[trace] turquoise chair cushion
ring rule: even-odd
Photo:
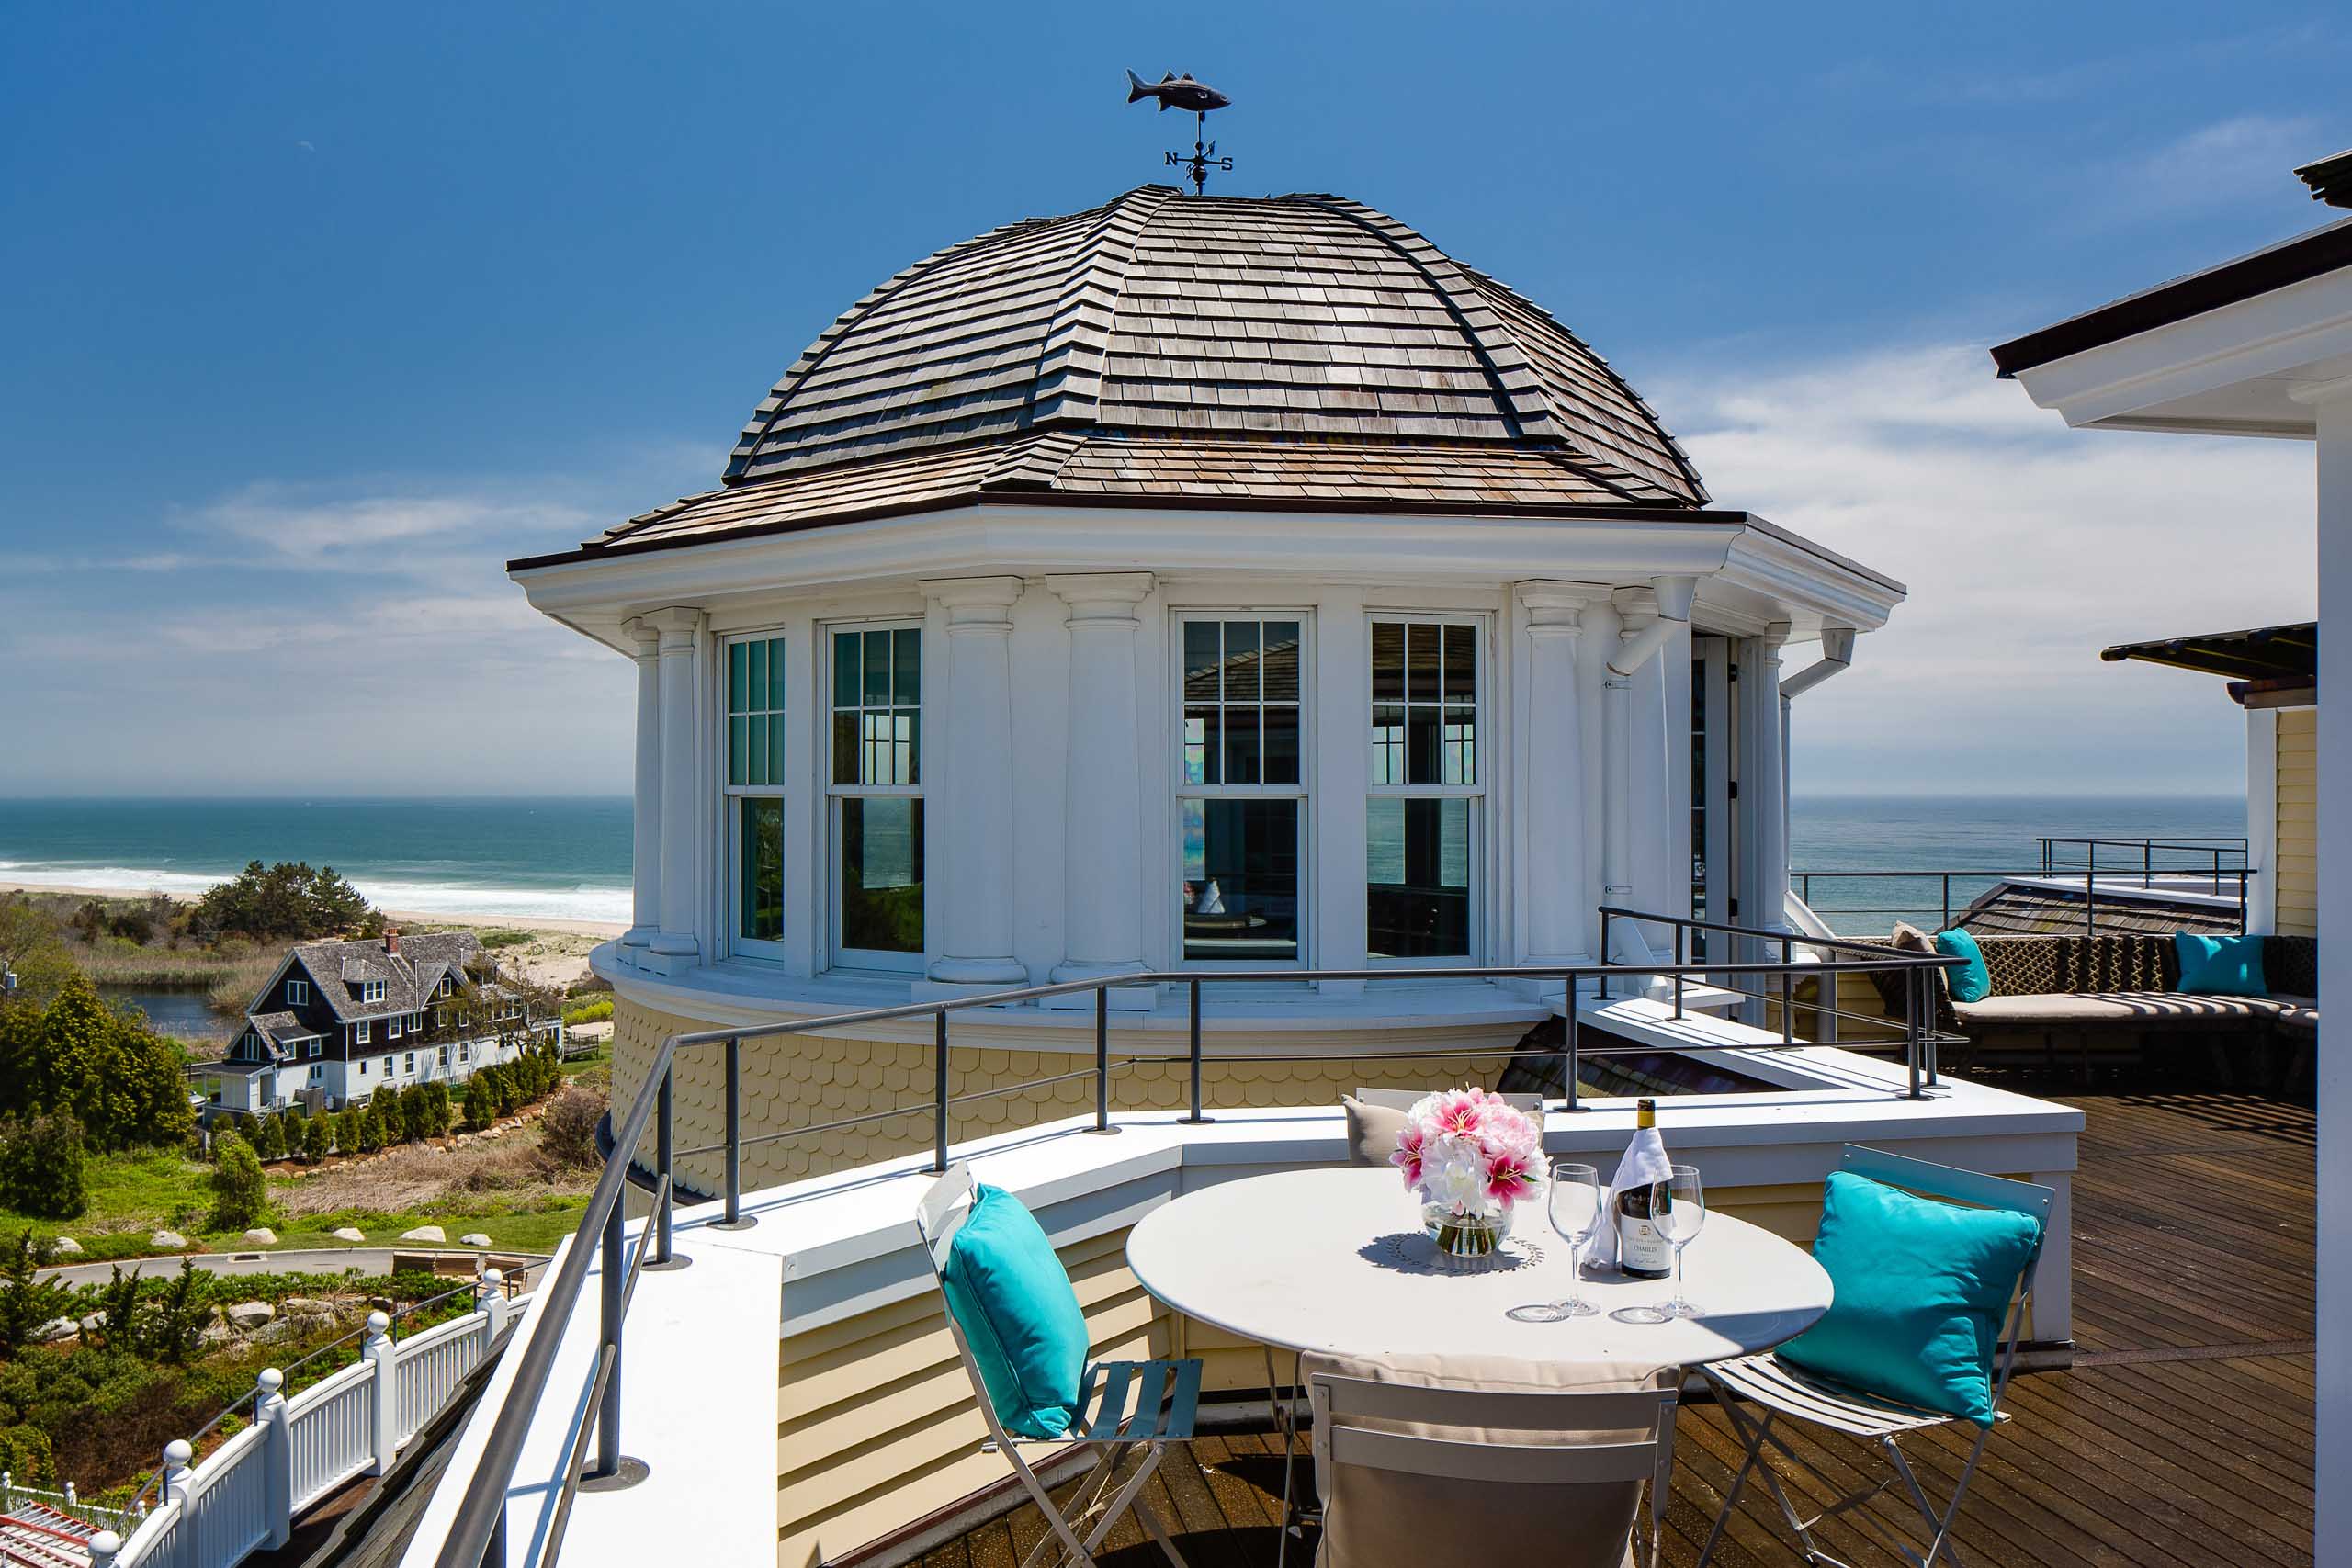
[[[2214,937],[2182,931],[2173,933],[2181,970],[2177,991],[2186,994],[2237,996],[2267,996],[2262,936]]]
[[[966,1339],[997,1416],[1009,1433],[1046,1439],[1065,1435],[1074,1423],[1089,1348],[1088,1325],[1069,1278],[1041,1225],[1017,1198],[1003,1190],[981,1185],[963,1227],[955,1234],[942,1277],[946,1305]]]
[[[1922,1198],[1852,1173],[1838,1171],[1827,1178],[1822,1220],[1813,1253],[1834,1281],[1834,1304],[1811,1329],[1779,1348],[1780,1359],[1807,1371],[1887,1399],[1989,1426],[1994,1418],[1992,1381],[1996,1346],[2011,1295],[2040,1241],[2040,1221],[2014,1210],[1969,1208]]]
[[[1932,940],[1936,951],[1944,956],[1964,958],[1966,964],[1944,970],[1952,1000],[1957,1003],[1971,1003],[1982,1000],[1991,994],[1991,981],[1982,951],[1973,935],[1965,930],[1953,929],[1936,932]]]

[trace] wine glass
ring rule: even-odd
[[[1653,1193],[1653,1224],[1674,1248],[1675,1293],[1672,1300],[1657,1307],[1663,1320],[1674,1318],[1695,1319],[1703,1315],[1702,1310],[1688,1302],[1684,1293],[1683,1253],[1686,1247],[1698,1234],[1705,1219],[1705,1201],[1700,1173],[1695,1167],[1679,1164],[1670,1166],[1668,1180],[1657,1184]]]
[[[1545,1208],[1551,1225],[1568,1245],[1570,1259],[1570,1295],[1560,1302],[1530,1303],[1509,1309],[1506,1315],[1517,1321],[1552,1323],[1596,1314],[1599,1308],[1582,1299],[1580,1290],[1582,1251],[1598,1229],[1603,1208],[1603,1191],[1596,1168],[1587,1164],[1559,1160],[1551,1168]]]

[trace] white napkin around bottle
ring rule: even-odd
[[[1660,1135],[1655,1127],[1638,1129],[1624,1153],[1605,1196],[1604,1239],[1598,1239],[1590,1257],[1613,1268],[1619,1264],[1618,1196],[1626,1190],[1670,1180],[1671,1166]]]

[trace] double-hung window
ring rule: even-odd
[[[387,1039],[398,1039],[402,1036],[404,1030],[404,1020],[402,1015],[390,1015],[388,1021]]]
[[[1477,744],[1481,696],[1480,624],[1428,617],[1374,615],[1370,626],[1372,718],[1367,831],[1367,950],[1374,959],[1461,960],[1474,956],[1477,932],[1474,883],[1482,836],[1485,765]]]
[[[922,792],[922,627],[895,625],[829,627],[831,707],[828,792],[831,808],[832,963],[850,967],[919,970],[924,950],[924,804]]]
[[[786,714],[785,639],[763,637],[731,640],[726,649],[726,790],[730,872],[730,951],[754,956],[779,956],[784,932],[784,800]]]
[[[1302,958],[1302,864],[1308,796],[1305,774],[1304,619],[1204,615],[1182,618],[1182,680],[1178,788],[1182,957],[1190,961],[1294,964]]]
[[[380,979],[369,979],[362,981],[362,1003],[380,1002],[385,997],[385,982]]]
[[[352,1025],[352,1039],[354,1043],[362,1044],[370,1043],[372,1035],[372,1022],[363,1020]]]

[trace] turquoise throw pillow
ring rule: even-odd
[[[2258,935],[2217,938],[2187,932],[2174,933],[2180,970],[2179,993],[2233,996],[2263,996],[2267,994],[2263,960],[2263,938]]]
[[[1948,968],[1944,971],[1952,1001],[1959,1003],[1971,1003],[1982,1000],[1991,994],[1991,981],[1982,951],[1972,933],[1960,928],[1937,932],[1932,939],[1936,951],[1944,956],[1963,958],[1968,962],[1962,966]]]
[[[2041,1240],[2039,1221],[2017,1211],[1968,1208],[1922,1198],[1842,1170],[1827,1178],[1822,1220],[1813,1253],[1834,1281],[1834,1303],[1811,1329],[1779,1348],[1778,1356],[1796,1367],[1882,1397],[1989,1426],[1994,1418],[1992,1380],[1996,1346],[2013,1288]]]
[[[979,1186],[967,1222],[954,1237],[942,1279],[947,1307],[963,1333],[998,1418],[1009,1431],[1022,1437],[1054,1438],[1067,1434],[1075,1417],[1089,1347],[1088,1326],[1066,1271],[1037,1221],[1018,1199],[1001,1189]]]

